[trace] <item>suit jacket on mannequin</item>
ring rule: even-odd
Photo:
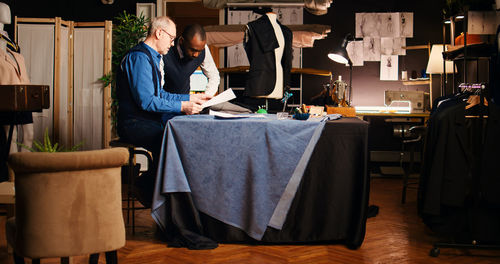
[[[0,49],[0,76],[3,76],[0,80],[0,85],[25,84],[30,84],[29,78],[26,69],[25,62],[23,57],[20,53],[14,52],[7,48],[6,50]],[[16,124],[24,124],[33,123],[32,116],[31,112],[19,112],[16,116]],[[3,113],[0,116],[0,124],[5,125],[12,123],[12,115]]]
[[[274,91],[276,80],[276,66],[274,50],[279,47],[278,41],[276,37],[274,29],[268,16],[264,15],[258,19],[249,23],[247,32],[245,34],[244,46],[250,65],[250,71],[249,71],[246,84],[245,95],[253,97],[268,95]],[[290,29],[278,22],[283,33],[285,44],[283,56],[281,62],[283,69],[283,81],[284,87],[289,87],[291,80],[290,72],[292,67],[292,43],[293,35]]]
[[[24,59],[22,55],[16,52],[12,52],[10,49],[2,50],[0,48],[0,73],[2,77],[0,81],[0,84],[4,85],[9,84],[28,84],[30,83],[26,69]]]

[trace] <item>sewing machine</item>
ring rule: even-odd
[[[430,110],[430,106],[429,102],[430,100],[429,93],[421,91],[384,91],[385,105],[388,106],[395,106],[403,104],[410,104],[410,113],[422,113],[426,112]]]

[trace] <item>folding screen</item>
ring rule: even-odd
[[[24,24],[18,26],[17,41],[21,49],[21,53],[24,57],[27,71],[31,84],[50,85],[50,93],[51,101],[54,96],[53,90],[54,76],[54,25],[38,24]],[[49,109],[44,109],[41,113],[33,112],[35,139],[41,141],[46,127],[49,131],[50,136],[53,132],[53,112],[54,106],[52,101]]]
[[[69,146],[84,142],[82,149],[98,149],[107,147],[111,137],[111,122],[110,108],[111,104],[110,87],[104,87],[98,79],[111,70],[111,22],[82,22],[64,21],[59,18],[52,19],[16,18],[16,31],[17,41],[21,48],[21,52],[25,59],[31,83],[49,85],[51,89],[51,108],[41,113],[34,113],[35,139],[42,140],[43,134],[46,128],[54,140],[65,146]]]

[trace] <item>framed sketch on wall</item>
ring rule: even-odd
[[[156,5],[153,3],[136,3],[136,16],[139,17],[142,15],[143,16],[147,19],[151,20],[152,18],[156,17]]]

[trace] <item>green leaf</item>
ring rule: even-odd
[[[24,148],[32,152],[35,152],[35,148],[34,150],[33,148],[23,144],[19,142],[16,142],[17,145],[22,147],[23,148]]]
[[[82,146],[83,145],[83,141],[69,149],[65,149],[62,145],[59,145],[59,143],[52,144],[49,137],[48,128],[46,128],[45,131],[43,138],[43,142],[40,142],[36,140],[33,141],[33,147],[29,147],[21,143],[17,142],[15,143],[22,147],[32,152],[56,152],[71,151],[75,151],[79,150]]]

